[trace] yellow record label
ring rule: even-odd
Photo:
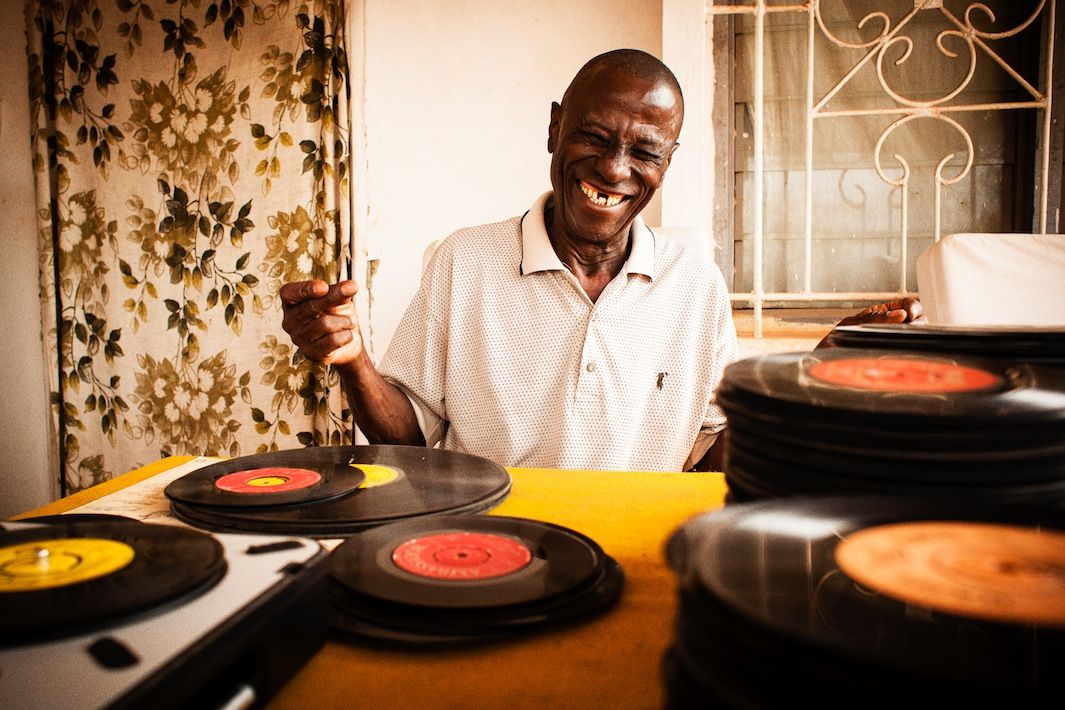
[[[369,488],[384,485],[395,481],[399,476],[398,471],[390,467],[372,464],[352,464],[352,467],[362,471],[366,477],[360,488]]]
[[[35,591],[65,586],[86,581],[112,573],[125,567],[135,558],[134,548],[124,543],[101,538],[64,538],[40,540],[14,545],[0,547],[0,593],[9,592]]]
[[[1065,534],[1002,524],[927,521],[892,524],[870,528],[851,534],[836,548],[835,557],[841,569],[859,584],[898,600],[948,614],[989,621],[1041,625],[1065,626]]]
[[[280,476],[261,476],[253,478],[247,480],[247,485],[255,487],[271,487],[283,485],[289,481],[288,478]]]

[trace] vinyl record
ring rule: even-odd
[[[727,418],[728,445],[723,466],[735,501],[762,496],[829,495],[901,495],[993,501],[1065,509],[1065,371],[993,359],[914,352],[839,348],[752,358],[727,367],[716,397]]]
[[[319,463],[330,462],[358,469],[369,476],[370,484],[349,495],[297,505],[244,508],[201,505],[172,500],[171,509],[177,517],[195,526],[230,532],[265,532],[322,537],[345,536],[376,526],[405,519],[444,514],[462,514],[480,512],[495,506],[505,498],[510,489],[510,476],[504,468],[484,458],[445,450],[422,447],[373,445],[369,446],[321,447],[292,451],[289,463],[299,465],[301,455]],[[267,463],[273,454],[264,454]]]
[[[985,358],[912,352],[837,348],[805,352],[776,354],[742,360],[727,367],[716,397],[723,408],[735,407],[746,412],[769,410],[779,417],[791,418],[817,410],[817,423],[849,425],[889,422],[917,431],[931,424],[961,424],[971,427],[1050,425],[1060,428],[1065,424],[1065,371]],[[791,419],[793,425],[802,426],[804,421]]]
[[[16,643],[61,634],[67,634],[115,620],[175,600],[206,591],[220,579],[227,567],[221,545],[211,536],[192,530],[133,522],[81,520],[72,520],[0,532],[0,640]]]
[[[346,589],[385,601],[425,607],[446,609],[506,606],[536,602],[570,590],[593,576],[604,563],[599,546],[581,534],[549,523],[499,516],[449,516],[403,522],[372,529],[351,538],[334,550],[331,560],[333,578]]]
[[[165,493],[169,499],[190,505],[222,507],[253,507],[285,505],[326,500],[347,495],[355,491],[366,479],[365,473],[343,461],[338,461],[336,456],[328,450],[309,448],[264,453],[230,459],[195,470],[174,481],[166,487]]]
[[[404,644],[433,644],[483,642],[540,626],[589,617],[610,607],[620,596],[625,580],[620,566],[591,539],[568,528],[533,520],[495,516],[445,516],[390,524],[354,536],[333,551],[332,625],[340,630],[379,641]]]
[[[1055,489],[1065,484],[1065,448],[1061,445],[1052,448],[1012,450],[1005,446],[994,452],[949,449],[929,451],[900,438],[892,449],[858,439],[844,444],[787,436],[777,437],[768,432],[735,426],[729,431],[726,472],[742,466],[754,475],[791,487],[792,480],[798,485],[800,476],[810,478],[811,485],[802,490],[825,493],[833,488],[813,488],[816,482],[841,481],[842,485],[858,487],[870,485],[869,492],[893,493],[892,485],[908,485],[931,488],[946,486],[960,491],[1049,486]]]
[[[826,345],[836,347],[919,351],[957,354],[984,357],[991,357],[1056,366],[1065,365],[1065,328],[1002,326],[969,327],[922,324],[862,324],[850,326],[837,326],[826,338]]]
[[[684,581],[671,663],[681,665],[679,697],[735,695],[748,707],[776,707],[782,700],[839,703],[852,692],[864,692],[876,708],[898,703],[904,696],[938,700],[950,698],[958,705],[994,697],[1012,697],[1016,703],[1065,697],[1065,584],[1065,516],[962,502],[879,497],[855,497],[772,501],[736,505],[689,520],[667,543],[668,559]],[[764,683],[766,669],[774,669],[774,684]]]
[[[976,421],[923,422],[919,427],[909,416],[882,412],[873,417],[855,415],[846,422],[832,419],[830,413],[823,414],[818,407],[809,407],[802,419],[775,414],[769,404],[759,412],[729,404],[725,408],[729,430],[745,438],[790,451],[801,449],[819,450],[843,457],[857,455],[884,460],[911,460],[915,463],[941,461],[983,463],[1037,460],[1041,458],[1060,459],[1065,455],[1065,426],[1057,422],[1011,424],[1008,413],[1003,415],[997,427],[989,422],[982,426]]]
[[[404,644],[462,644],[488,641],[506,637],[531,628],[557,624],[590,617],[607,609],[618,600],[624,585],[624,572],[616,561],[605,555],[602,570],[571,590],[537,602],[509,607],[489,607],[477,609],[449,609],[427,608],[386,602],[353,592],[339,585],[333,585],[331,625],[339,630],[376,640]]]

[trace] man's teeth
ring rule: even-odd
[[[579,184],[581,191],[595,204],[599,206],[612,207],[621,203],[624,199],[624,195],[614,195],[599,191],[582,180]]]

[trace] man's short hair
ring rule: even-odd
[[[642,50],[625,48],[613,50],[597,55],[584,64],[574,77],[566,91],[566,95],[585,78],[601,68],[605,67],[620,70],[647,81],[664,83],[677,95],[682,113],[684,104],[682,91],[679,83],[672,71],[659,59]]]

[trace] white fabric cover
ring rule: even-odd
[[[1065,235],[1056,235],[963,233],[946,236],[920,254],[917,260],[917,275],[920,298],[930,324],[974,326],[984,325],[1065,326]]]

